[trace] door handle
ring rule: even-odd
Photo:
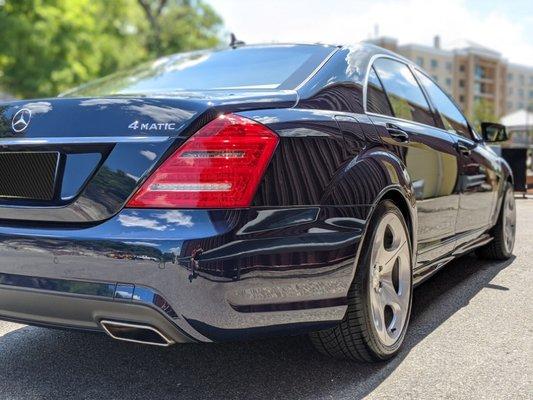
[[[389,134],[394,140],[401,142],[409,142],[409,135],[406,131],[399,127],[395,125],[391,124],[387,124],[386,127]]]
[[[467,156],[471,155],[472,151],[466,144],[459,142],[458,142],[456,146],[458,151],[463,155]]]

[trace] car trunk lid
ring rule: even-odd
[[[179,146],[194,132],[221,112],[245,109],[261,108],[272,105],[293,105],[294,95],[278,94],[268,96],[256,94],[236,95],[218,93],[217,95],[189,95],[178,98],[163,97],[159,98],[125,97],[84,99],[62,98],[34,101],[20,101],[0,104],[0,220],[39,221],[58,223],[92,223],[108,219],[119,211],[143,180],[165,156]]]

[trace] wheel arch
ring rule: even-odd
[[[510,166],[506,160],[502,158],[501,159],[501,163],[503,174],[503,181],[505,182],[509,182],[514,185],[514,178],[512,170]]]
[[[417,242],[417,231],[418,227],[417,220],[417,214],[416,203],[414,199],[414,195],[410,196],[405,188],[400,185],[392,185],[383,189],[376,197],[374,202],[368,214],[366,226],[361,238],[356,254],[352,280],[355,279],[363,247],[366,246],[369,223],[373,217],[376,209],[380,202],[387,200],[391,201],[397,206],[404,217],[407,225],[411,241],[412,259],[412,266],[416,266]]]
[[[361,175],[367,177],[365,185],[359,185],[366,188],[358,198],[366,200],[369,207],[365,219],[365,226],[356,253],[352,279],[355,278],[362,253],[362,248],[366,245],[369,226],[379,203],[384,200],[388,200],[392,202],[398,207],[406,222],[411,242],[413,268],[416,264],[418,223],[417,214],[417,204],[411,178],[404,163],[398,154],[385,147],[378,146],[370,148],[358,155],[350,165],[349,169],[355,172],[351,177],[356,183]]]
[[[385,200],[389,200],[393,202],[400,210],[406,222],[409,232],[412,243],[411,246],[412,248],[416,242],[416,229],[415,231],[416,223],[416,207],[413,207],[399,188],[390,188],[383,193],[383,194],[376,205],[381,201]]]
[[[371,158],[379,163],[387,173],[386,183],[375,196],[372,202],[372,206],[366,221],[370,221],[378,204],[384,200],[390,200],[399,208],[406,221],[412,243],[413,259],[416,254],[416,249],[418,226],[416,197],[411,178],[403,161],[398,155],[391,151],[380,148],[376,148],[360,155],[359,159]],[[366,230],[364,235],[366,237]]]

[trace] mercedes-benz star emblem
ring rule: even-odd
[[[14,132],[19,133],[25,130],[28,126],[30,122],[31,118],[31,111],[28,109],[24,108],[24,109],[19,110],[14,116],[12,120],[12,128]]]

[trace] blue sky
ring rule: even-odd
[[[486,0],[332,0],[207,0],[223,18],[228,31],[236,33],[239,38],[251,43],[276,41],[281,42],[293,41],[337,43],[352,43],[368,38],[373,34],[375,25],[379,24],[379,34],[397,37],[401,43],[412,43],[431,44],[434,35],[439,34],[445,47],[464,39],[473,41],[498,51],[512,62],[533,66],[533,0],[510,0],[504,1]]]

